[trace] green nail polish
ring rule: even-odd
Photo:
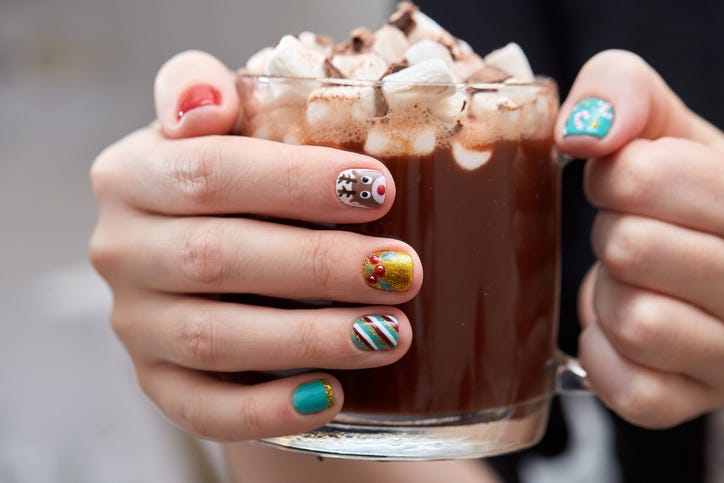
[[[564,136],[588,135],[600,138],[605,137],[610,129],[613,121],[614,114],[611,102],[596,98],[585,98],[578,102],[572,111],[564,127]]]
[[[301,414],[309,414],[318,412],[333,406],[334,402],[333,388],[327,379],[322,379],[300,385],[294,392],[292,400],[293,405],[297,412]]]

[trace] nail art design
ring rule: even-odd
[[[353,325],[352,340],[356,347],[362,350],[369,351],[384,351],[393,349],[397,346],[399,338],[399,324],[396,318],[390,315],[369,315],[357,319]]]
[[[613,108],[611,102],[596,98],[585,98],[577,103],[566,122],[564,129],[564,136],[583,135],[589,135],[600,138],[605,137],[610,129],[614,116]]]
[[[334,406],[334,396],[332,387],[330,383],[326,378],[303,384],[297,387],[293,395],[292,402],[295,410],[301,414],[311,414]]]
[[[413,264],[412,257],[408,254],[400,252],[390,251],[378,251],[365,258],[363,265],[363,275],[368,285],[374,288],[387,291],[404,291],[409,288],[413,277]]]
[[[380,171],[365,169],[348,169],[343,171],[338,175],[336,183],[336,191],[337,195],[342,202],[351,206],[368,207],[372,208],[380,206],[384,203],[386,191],[386,181],[384,176]]]
[[[201,84],[203,85],[196,85],[189,88],[181,95],[177,108],[177,119],[179,120],[189,111],[196,108],[207,105],[220,105],[221,101],[221,95],[217,89],[209,85]]]

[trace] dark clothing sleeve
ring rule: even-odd
[[[501,0],[485,2],[478,0],[417,0],[419,8],[456,36],[465,39],[481,55],[512,41],[519,43],[528,56],[534,72],[557,79],[563,100],[583,64],[597,52],[613,48],[630,50],[638,54],[653,66],[691,109],[720,128],[724,123],[724,1],[611,0],[603,2],[573,0]],[[706,469],[704,460],[706,433],[705,417],[700,418],[670,430],[650,431],[633,426],[612,415],[614,422],[616,450],[624,482],[661,481],[703,481]],[[568,164],[564,172],[562,240],[563,263],[560,344],[565,351],[575,354],[578,334],[576,303],[579,283],[594,259],[590,249],[590,229],[595,212],[581,194],[583,161]],[[554,406],[545,439],[530,451],[549,455],[562,451],[567,445],[567,435],[559,406]],[[507,482],[517,481],[517,464],[523,453],[489,459]]]

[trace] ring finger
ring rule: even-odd
[[[287,310],[217,301],[187,296],[157,294],[146,297],[142,302],[119,304],[114,314],[114,328],[122,341],[139,357],[153,361],[164,361],[199,370],[228,372],[249,371],[269,371],[308,367],[347,369],[375,367],[392,363],[405,353],[411,342],[412,334],[409,322],[401,311],[392,307],[334,308],[307,310]]]

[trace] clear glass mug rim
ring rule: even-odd
[[[346,87],[367,87],[398,86],[441,87],[460,89],[473,89],[480,92],[491,91],[498,91],[502,89],[537,89],[552,85],[557,87],[555,80],[546,76],[536,76],[534,82],[520,82],[516,81],[506,82],[430,82],[387,80],[367,80],[330,77],[315,77],[283,76],[255,74],[240,72],[237,78],[254,80],[264,84],[279,83],[312,83],[323,85]]]

